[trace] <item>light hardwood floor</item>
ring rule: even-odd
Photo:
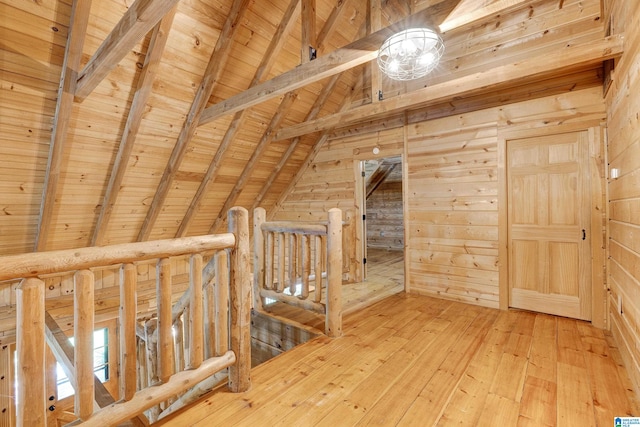
[[[351,426],[360,425],[403,426],[456,425],[479,426],[612,426],[614,416],[640,415],[640,411],[618,352],[608,335],[584,322],[521,311],[502,311],[414,295],[399,293],[345,317],[343,338],[317,338],[263,364],[252,370],[252,388],[249,392],[233,395],[224,387],[209,394],[192,406],[163,420],[163,425],[238,426]]]

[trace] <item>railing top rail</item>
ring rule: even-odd
[[[273,221],[271,222],[266,222],[261,225],[261,229],[264,231],[274,232],[291,233],[318,235],[327,235],[327,227],[326,223],[308,223],[300,222],[278,221]]]
[[[236,243],[236,237],[231,233],[221,234],[122,244],[98,247],[93,247],[5,256],[0,258],[0,281],[14,279],[32,277],[42,275],[117,264],[198,253],[205,253],[234,247]]]

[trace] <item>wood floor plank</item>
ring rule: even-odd
[[[557,425],[578,425],[587,427],[596,425],[595,415],[588,376],[587,369],[563,363],[558,363],[558,383],[557,410]],[[608,423],[598,425],[613,425],[613,416]]]
[[[556,425],[556,410],[557,394],[555,378],[553,382],[533,376],[527,376],[524,383],[523,391],[520,406],[518,425],[529,426],[547,426],[552,427]],[[565,423],[560,425],[569,425],[565,419]]]
[[[429,344],[423,353],[429,356],[418,358],[410,368],[413,374],[399,376],[393,384],[378,400],[376,405],[372,408],[360,419],[351,420],[352,424],[345,425],[395,425],[404,415],[407,409],[417,397],[424,387],[425,382],[433,376],[438,368],[446,358],[449,348],[454,345],[459,337],[457,334],[461,331],[465,331],[473,321],[477,318],[479,311],[475,310],[462,313],[454,309],[446,311],[440,318],[450,321],[450,325]],[[335,423],[338,417],[332,413],[324,418],[320,424],[330,426],[331,422]],[[416,381],[416,375],[420,375],[420,381]],[[355,419],[357,414],[351,414]],[[439,414],[440,407],[436,410]]]
[[[424,357],[433,344],[444,331],[450,326],[450,322],[441,318],[433,317],[430,321],[417,324],[418,328],[405,328],[409,329],[418,329],[417,333],[413,335],[406,345],[401,348],[395,353],[381,366],[377,370],[370,372],[368,377],[356,388],[350,391],[339,403],[328,409],[329,415],[321,419],[315,419],[314,423],[329,425],[335,422],[339,423],[350,422],[354,423],[376,404],[379,399],[386,394],[397,379],[406,375],[417,358]]]
[[[527,370],[527,375],[548,381],[555,384],[556,383],[557,345],[557,322],[555,317],[548,315],[541,314],[536,316],[534,327],[532,340],[529,357],[529,362]]]
[[[585,322],[520,311],[501,311],[416,295],[398,294],[344,317],[344,337],[333,339],[320,337],[284,353],[252,370],[252,388],[247,392],[233,395],[223,386],[191,406],[160,421],[157,425],[244,426],[266,425],[281,426],[348,426],[440,425],[482,426],[611,425],[612,416],[639,415],[640,411],[618,353],[605,334]]]
[[[492,393],[490,393],[487,397],[484,409],[479,419],[477,426],[482,427],[509,426],[516,426],[517,424],[519,413],[519,404],[514,401]]]
[[[633,409],[633,404],[627,397],[624,386],[624,382],[620,380],[618,368],[611,354],[611,350],[607,344],[603,335],[595,336],[596,330],[592,329],[587,334],[583,324],[580,329],[576,324],[576,330],[580,338],[580,349],[584,355],[589,378],[593,404],[597,425],[607,425],[615,417],[638,416],[638,411]]]
[[[493,379],[498,368],[505,345],[513,328],[513,324],[507,311],[499,312],[496,320],[487,334],[482,345],[470,364],[438,423],[442,426],[454,425],[465,426],[475,426],[479,423]]]
[[[482,311],[473,322],[458,338],[447,354],[443,362],[437,369],[434,375],[427,383],[401,420],[399,424],[408,426],[417,425],[434,425],[442,415],[443,411],[462,378],[473,356],[481,344],[490,326],[495,320],[497,313],[492,311]],[[437,412],[431,408],[439,408]]]

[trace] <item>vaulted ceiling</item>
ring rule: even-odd
[[[463,96],[476,96],[523,79],[540,80],[555,74],[601,67],[605,51],[620,44],[615,40],[571,50],[545,65],[523,57],[517,65],[499,63],[460,72],[455,50],[446,52],[442,67],[427,80],[398,85],[380,75],[373,61],[383,40],[398,29],[417,24],[440,26],[445,42],[456,39],[460,45],[469,37],[460,28],[483,19],[520,8],[532,1],[518,0],[113,0],[2,0],[0,7],[0,194],[0,254],[19,253],[205,234],[223,229],[226,211],[233,206],[273,208],[314,147],[341,128],[383,120]],[[310,59],[310,46],[315,50],[315,59]]]

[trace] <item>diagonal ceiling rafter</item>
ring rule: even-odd
[[[277,110],[255,149],[240,175],[237,179],[236,183],[227,198],[214,223],[210,228],[209,233],[215,233],[227,217],[226,213],[236,202],[238,197],[244,188],[261,156],[272,140],[273,135],[298,96],[296,92],[292,91],[285,95]]]
[[[83,101],[107,75],[131,50],[180,0],[137,0],[126,12],[113,30],[103,42],[78,76],[77,86],[75,94],[76,101]]]
[[[280,160],[267,179],[254,201],[251,211],[260,205],[265,196],[294,152],[301,139],[300,137],[296,137],[291,142],[282,156]],[[335,87],[341,75],[337,74],[329,78],[329,81],[325,84],[314,105],[307,116],[305,120],[312,120],[317,117],[319,113],[324,106]]]
[[[76,91],[76,85],[91,6],[91,0],[75,0],[73,3],[68,33],[68,37],[58,93],[47,166],[41,202],[35,246],[35,251],[42,251],[46,248],[49,237],[54,207],[63,161],[63,156],[69,123],[73,109],[74,95]]]
[[[275,204],[276,209],[273,210],[271,216],[281,207],[286,198],[292,191],[304,175],[323,146],[328,139],[332,129],[327,129],[318,136],[312,150],[310,151],[299,169],[284,191],[283,191]],[[355,84],[352,88],[350,94],[344,98],[339,111],[348,111],[355,94],[359,93],[362,89],[362,79],[357,79]]]
[[[142,241],[147,240],[169,192],[173,180],[186,153],[187,147],[197,128],[200,117],[212,92],[215,83],[222,73],[229,58],[233,39],[239,26],[238,24],[245,10],[249,0],[235,0],[213,51],[199,87],[196,94],[163,174],[160,180],[153,200],[141,227],[137,240]]]
[[[133,149],[135,141],[149,97],[151,94],[160,60],[165,48],[169,31],[172,25],[177,8],[177,4],[157,25],[154,29],[139,79],[137,88],[130,109],[122,138],[111,173],[101,208],[94,231],[91,244],[94,246],[102,244],[108,227],[113,209],[118,197],[119,191],[125,175],[129,158]]]
[[[297,95],[297,91],[291,91],[285,95],[276,112],[269,127],[265,132],[225,202],[209,232],[214,233],[225,221],[224,212],[234,205],[247,184],[255,166],[273,138],[273,133],[277,130],[284,115]],[[291,143],[270,175],[253,205],[252,209],[257,207],[294,151],[300,139],[299,138]],[[340,78],[340,74],[334,74],[324,86],[307,116],[307,120],[316,117],[324,106]],[[344,2],[340,2],[333,10],[316,40],[318,45],[324,46],[326,39],[336,30],[336,23],[343,9]],[[312,20],[312,16],[303,17],[303,19]],[[303,37],[302,47],[305,42]]]
[[[220,170],[222,160],[228,149],[235,138],[246,117],[247,110],[242,110],[235,114],[212,161],[181,222],[175,237],[181,237],[185,236],[194,218],[200,210],[202,202],[210,186],[215,180]],[[300,10],[300,0],[291,0],[287,9],[276,31],[250,84],[250,87],[257,85],[267,76],[286,40],[287,36],[292,30]]]

